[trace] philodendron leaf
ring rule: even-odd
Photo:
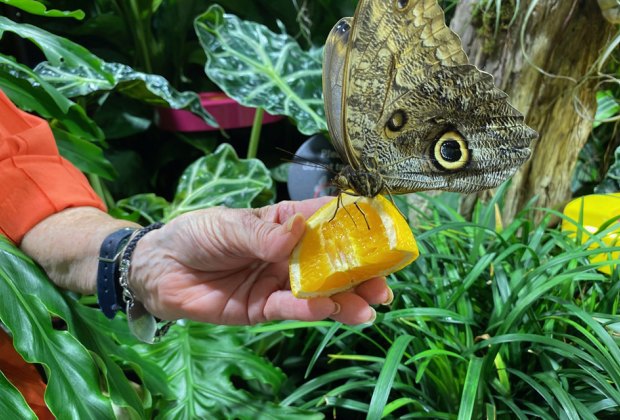
[[[32,42],[37,46],[53,66],[59,66],[64,65],[74,68],[83,67],[96,77],[106,79],[111,83],[112,81],[111,77],[102,67],[103,62],[97,57],[92,54],[85,48],[80,45],[46,31],[33,25],[18,23],[0,15],[0,39],[5,31],[12,32],[19,36]]]
[[[201,105],[199,96],[194,92],[180,92],[175,89],[161,76],[141,73],[123,64],[105,62],[78,44],[31,25],[16,23],[5,17],[0,16],[0,39],[5,31],[10,31],[23,38],[29,40],[39,47],[48,60],[36,66],[35,71],[40,77],[67,97],[83,96],[100,91],[117,90],[122,93],[150,104],[188,110],[201,116],[206,123],[217,127],[215,120]]]
[[[28,111],[33,111],[50,121],[60,153],[68,159],[82,171],[100,176],[106,179],[114,179],[116,172],[104,155],[100,145],[104,144],[102,131],[86,114],[83,108],[68,99],[26,67],[16,62],[11,58],[0,55],[0,89],[19,107]]]
[[[263,108],[272,114],[289,116],[296,121],[299,131],[307,135],[326,130],[322,97],[322,78],[321,49],[304,52],[293,38],[285,34],[275,34],[263,25],[239,19],[236,15],[226,14],[219,5],[213,5],[206,12],[195,19],[195,30],[207,56],[205,71],[209,78],[231,97],[246,106]]]
[[[49,120],[55,120],[53,124],[60,124],[68,131],[90,141],[95,141],[103,143],[103,132],[86,114],[83,108],[65,97],[52,86],[26,66],[16,62],[14,59],[0,54],[0,87],[3,91],[17,106],[28,111],[32,111]]]
[[[71,312],[61,294],[51,283],[43,271],[31,260],[5,238],[0,235],[0,294],[2,301],[0,308],[0,320],[12,334],[15,348],[27,362],[43,364],[47,377],[46,402],[54,415],[59,418],[113,418],[114,414],[109,397],[103,395],[100,388],[99,373],[91,355],[70,332],[74,328]],[[54,329],[51,322],[51,314],[62,318],[68,325],[70,331],[59,331]]]
[[[239,159],[232,146],[228,144],[221,144],[213,154],[200,158],[185,170],[178,185],[172,207],[166,215],[167,220],[186,212],[220,205],[233,208],[244,208],[261,206],[272,203],[274,199],[273,182],[269,171],[259,159]]]
[[[163,220],[165,212],[170,206],[169,202],[163,198],[151,193],[147,193],[143,194],[139,194],[125,199],[120,200],[116,203],[117,209],[130,215],[135,213],[148,224],[151,224]]]
[[[21,394],[7,379],[0,370],[0,411],[4,417],[14,419],[35,420],[38,418],[28,405]]]
[[[274,404],[275,397],[286,376],[269,362],[244,347],[239,334],[235,329],[207,324],[190,322],[182,322],[173,327],[161,342],[153,345],[139,345],[134,348],[146,359],[157,361],[167,373],[169,383],[176,397],[172,400],[162,400],[156,407],[159,419],[178,418],[225,418],[248,419],[264,418],[275,419],[307,419],[322,418],[321,415]]]
[[[48,10],[42,2],[34,0],[0,0],[0,3],[4,3],[14,7],[18,8],[31,14],[49,17],[69,17],[81,20],[84,18],[85,14],[82,10],[68,11],[64,11],[53,9]]]
[[[198,94],[190,91],[180,92],[173,88],[165,78],[158,75],[139,72],[122,63],[114,63],[102,62],[102,67],[111,80],[101,77],[96,73],[90,72],[90,68],[64,65],[53,65],[49,62],[41,62],[34,68],[35,72],[67,97],[84,96],[97,91],[104,91],[115,90],[127,96],[155,106],[164,106],[176,109],[182,109],[190,111],[202,117],[207,124],[218,127],[215,119],[203,108]]]

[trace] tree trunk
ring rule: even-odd
[[[457,7],[451,26],[461,36],[464,48],[474,65],[494,75],[497,85],[509,94],[511,103],[526,115],[526,122],[539,132],[540,136],[533,146],[532,157],[513,178],[505,199],[504,218],[510,221],[533,197],[537,197],[536,206],[559,208],[571,198],[571,180],[579,153],[589,136],[596,107],[596,88],[599,81],[596,77],[596,63],[613,32],[613,26],[604,19],[597,2],[590,0],[521,0],[521,9],[517,11],[516,20],[508,27],[501,28],[501,24],[507,25],[513,15],[515,1],[503,1],[499,34],[494,34],[495,16],[482,18],[480,13],[473,13],[477,0],[462,0]],[[463,208],[466,213],[471,211],[472,198],[468,197],[464,202]]]

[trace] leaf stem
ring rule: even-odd
[[[96,193],[104,202],[107,208],[109,209],[115,206],[115,202],[111,195],[107,189],[103,184],[100,177],[98,175],[88,174],[87,176],[92,187]]]
[[[264,109],[259,107],[260,108],[256,108],[256,112],[254,117],[247,154],[247,159],[252,159],[256,157],[258,148],[263,119],[264,113]]]

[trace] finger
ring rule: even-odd
[[[351,292],[344,292],[331,296],[332,299],[340,305],[340,310],[338,313],[331,315],[331,319],[347,324],[359,324],[373,322],[376,317],[376,313],[363,298],[356,294]]]
[[[262,220],[252,212],[241,212],[234,223],[229,224],[228,238],[233,238],[234,246],[239,256],[256,258],[268,262],[279,262],[287,259],[295,246],[301,238],[305,229],[305,217],[300,214],[294,214],[289,220],[282,224]]]
[[[298,299],[294,297],[290,291],[281,290],[275,292],[270,295],[265,304],[264,311],[264,316],[266,320],[290,320],[313,321],[321,320],[327,318],[335,312],[339,310],[338,305],[331,299],[326,297],[322,297],[311,299]]]
[[[355,293],[364,299],[368,304],[373,305],[381,304],[388,305],[392,302],[394,296],[392,290],[387,285],[385,277],[378,277],[366,281],[362,283],[355,288]]]
[[[283,201],[273,205],[264,207],[256,210],[258,216],[265,220],[277,223],[283,223],[290,219],[295,214],[299,213],[308,218],[313,214],[321,207],[330,201],[334,200],[336,197],[321,197],[317,198],[300,201]]]

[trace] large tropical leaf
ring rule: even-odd
[[[205,71],[209,78],[230,96],[245,106],[265,108],[269,113],[289,116],[295,120],[299,131],[307,135],[326,130],[322,98],[321,65],[322,50],[303,51],[293,38],[285,34],[275,34],[263,25],[242,20],[232,14],[225,14],[223,9],[217,5],[213,5],[203,14],[197,17],[194,26],[199,39],[207,55]]]
[[[8,418],[13,418],[27,420],[34,420],[37,418],[35,414],[28,405],[21,394],[7,379],[0,370],[0,412]]]
[[[2,301],[0,308],[0,320],[12,334],[15,348],[27,362],[43,364],[47,377],[46,402],[53,414],[59,418],[112,418],[114,414],[109,397],[103,395],[100,386],[98,369],[91,355],[70,332],[73,328],[73,318],[67,303],[38,266],[5,238],[0,235],[0,294]],[[61,331],[54,329],[51,320],[52,315],[62,318],[69,325],[69,331]]]
[[[93,92],[115,90],[125,95],[152,105],[188,110],[202,117],[207,124],[217,126],[215,119],[202,107],[198,94],[190,91],[180,92],[173,88],[167,80],[162,76],[140,72],[122,63],[110,63],[102,62],[102,68],[111,79],[101,77],[96,73],[91,73],[87,67],[75,67],[64,64],[54,65],[50,62],[42,62],[35,67],[35,72],[67,97],[85,96]]]
[[[248,419],[266,418],[273,419],[315,419],[323,416],[290,407],[284,407],[271,402],[285,379],[284,374],[270,363],[244,347],[240,335],[230,328],[201,323],[182,322],[171,329],[166,337],[159,343],[152,345],[142,345],[135,347],[142,357],[156,361],[162,366],[168,375],[167,380],[175,394],[174,400],[162,400],[158,407],[158,418],[165,419],[225,418]]]
[[[83,19],[85,15],[82,10],[68,11],[63,11],[55,9],[47,9],[44,3],[34,0],[0,0],[0,3],[4,3],[14,7],[18,8],[31,14],[49,17],[71,17],[79,20]]]
[[[27,111],[35,112],[42,117],[59,123],[67,130],[74,134],[91,141],[103,143],[103,133],[100,129],[86,114],[83,108],[63,95],[50,84],[40,77],[28,67],[17,62],[12,58],[0,54],[0,87],[17,106]],[[4,18],[0,17],[0,22]]]
[[[166,216],[168,220],[182,213],[194,210],[221,205],[233,208],[242,208],[262,206],[274,202],[273,182],[269,171],[259,159],[239,159],[232,146],[228,144],[221,144],[213,154],[199,159],[187,168],[183,174],[179,183],[172,206]]]
[[[0,89],[19,107],[28,111],[34,112],[50,121],[60,153],[82,171],[88,173],[100,176],[106,179],[113,179],[116,173],[110,162],[106,159],[100,146],[104,144],[102,131],[86,114],[83,108],[66,98],[27,67],[16,62],[11,58],[0,55]]]
[[[5,17],[0,16],[0,39],[5,31],[10,31],[38,46],[48,60],[38,64],[34,71],[66,97],[84,96],[95,92],[117,90],[130,97],[139,99],[147,103],[192,111],[202,117],[206,123],[217,127],[215,120],[201,105],[199,96],[194,92],[178,92],[162,76],[141,73],[124,64],[105,62],[80,45],[32,25],[17,23]]]

